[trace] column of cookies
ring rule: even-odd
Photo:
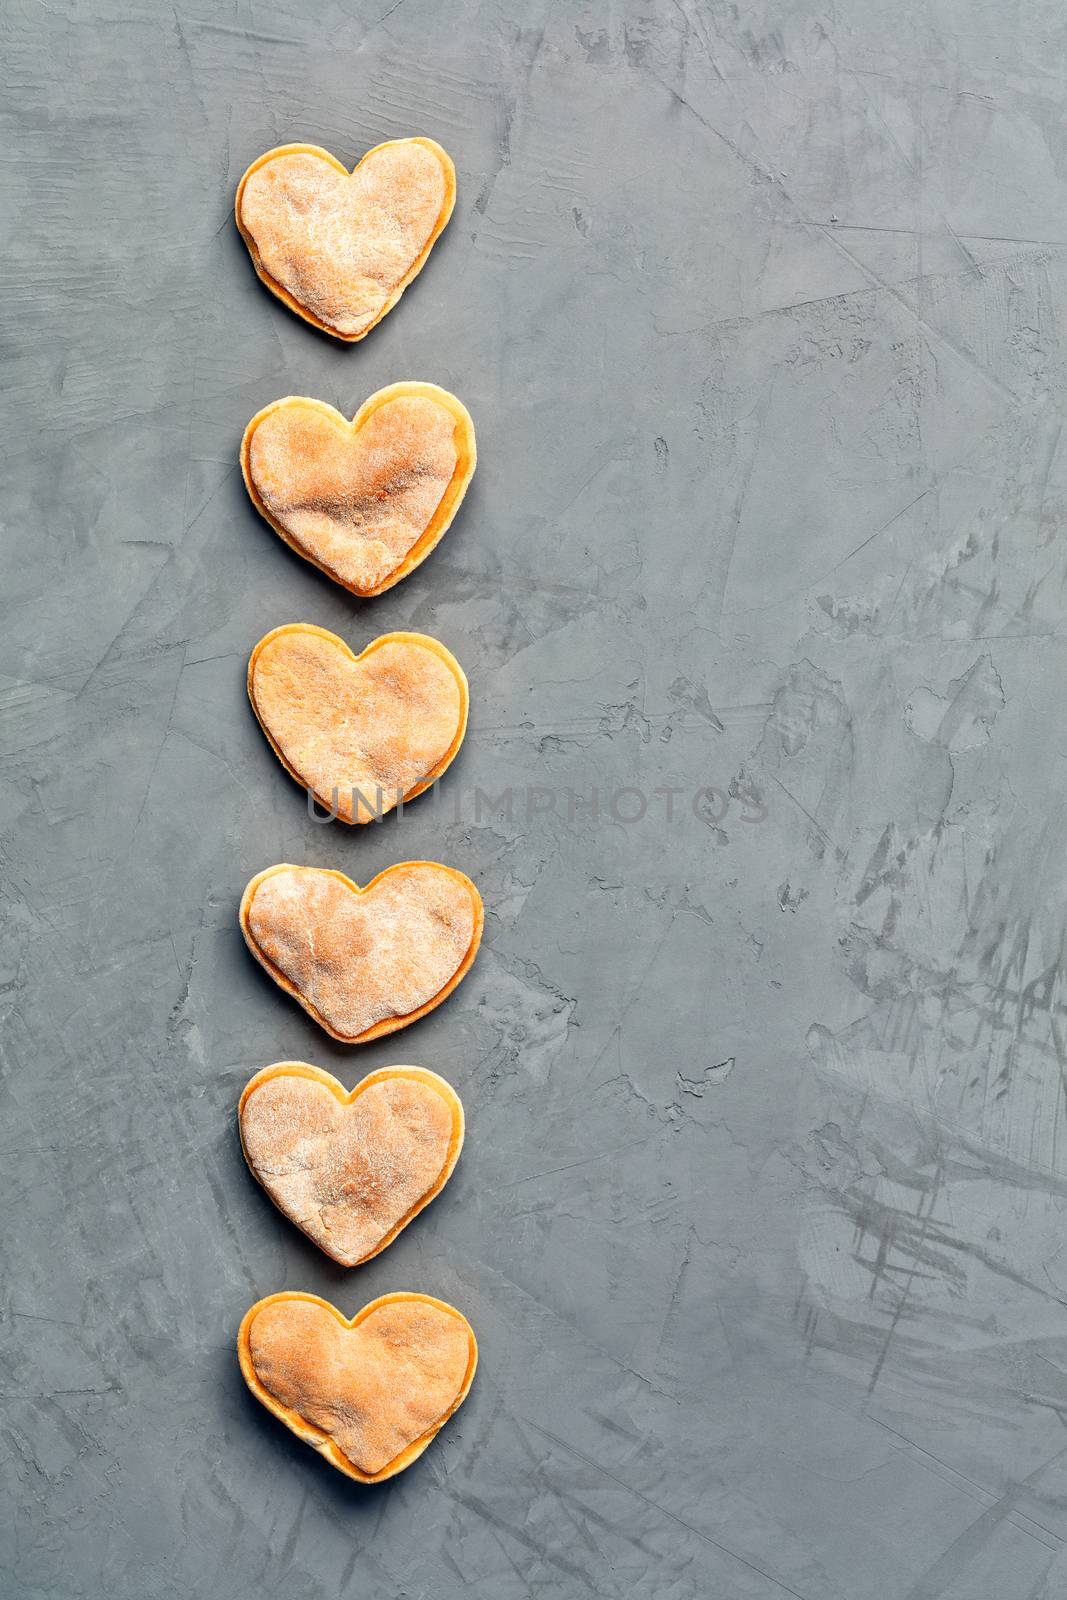
[[[313,397],[281,397],[250,420],[241,445],[241,466],[251,502],[289,547],[358,597],[379,596],[428,557],[453,521],[476,465],[472,418],[458,399],[432,383],[395,382],[365,400],[351,420]],[[438,1074],[408,1065],[375,1071],[348,1091],[334,1076],[306,1062],[280,1062],[257,1073],[241,1095],[238,1118],[244,1158],[279,1210],[333,1260],[353,1269],[383,1251],[446,1184],[464,1143],[464,1116],[460,1098]],[[273,628],[250,653],[247,691],[256,716],[283,768],[338,821],[356,828],[414,800],[444,774],[465,736],[470,695],[462,666],[437,639],[407,631],[383,635],[356,652],[345,639],[309,623]],[[349,1477],[366,1484],[391,1477],[417,1458],[467,1395],[478,1359],[473,1330],[455,1307],[419,1293],[386,1294],[349,1318],[316,1295],[288,1292],[261,1299],[245,1314],[237,1340],[241,1369],[252,1393],[290,1429]],[[361,887],[341,872],[282,862],[256,874],[241,897],[240,925],[249,949],[278,985],[336,1040],[359,1045],[403,1028],[440,1004],[466,975],[478,951],[484,919],[480,893],[464,874],[441,862],[398,862]],[[294,143],[268,152],[251,165],[237,188],[236,222],[265,287],[308,322],[346,343],[359,341],[391,310],[422,267],[454,208],[456,175],[450,157],[430,139],[410,138],[378,145],[350,173],[326,150]]]

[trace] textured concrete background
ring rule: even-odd
[[[600,1596],[661,1600],[1059,1600],[1067,1587],[1067,1152],[1064,1142],[1064,563],[1067,264],[1067,39],[1054,0],[815,3],[277,0],[9,0],[3,29],[6,396],[0,798],[4,1245],[0,1269],[3,1600],[373,1595],[375,1600]],[[404,376],[451,386],[476,416],[482,464],[459,519],[436,555],[384,599],[360,605],[290,554],[247,505],[235,458],[246,419],[279,394],[307,392],[351,412],[375,388]],[[472,680],[472,731],[439,796],[359,835],[313,824],[249,714],[242,685],[249,646],[271,626],[311,619],[361,644],[394,627],[433,631],[458,653]],[[353,1275],[332,1267],[278,1215],[244,1170],[232,1118],[240,1086],[262,1064],[291,1055],[319,1062],[349,1082],[389,1061],[418,1061],[449,1076],[468,1107],[467,1151],[445,1195],[380,1259]],[[250,1301],[285,1286],[321,1291],[347,1311],[400,1286],[452,1299],[477,1327],[483,1360],[469,1403],[421,1462],[394,1484],[361,1493],[296,1442],[245,1393],[232,1339]],[[234,914],[246,878],[278,859],[336,865],[362,881],[392,861],[425,854],[468,870],[488,903],[487,941],[471,976],[448,1004],[412,1030],[354,1054],[333,1043],[275,991],[244,951]],[[236,179],[271,144],[310,139],[351,162],[376,141],[420,130],[443,141],[460,171],[455,220],[400,308],[360,346],[340,348],[296,320],[257,284],[230,217]],[[603,810],[621,787],[648,796],[645,818],[627,825]],[[474,815],[475,787],[514,801]],[[602,816],[566,805],[598,787]]]

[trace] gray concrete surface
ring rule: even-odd
[[[1067,39],[1052,0],[799,3],[283,0],[10,0],[3,17],[5,486],[0,788],[3,1246],[0,1261],[0,1592],[6,1600],[373,1595],[376,1600],[598,1596],[645,1600],[1057,1600],[1067,1589],[1067,1146],[1064,1141],[1064,562],[1067,261]],[[246,419],[279,394],[310,393],[351,412],[376,387],[404,376],[451,386],[477,418],[481,466],[454,531],[414,577],[379,601],[358,605],[288,553],[246,504],[235,455]],[[438,633],[468,668],[472,730],[439,795],[359,837],[312,823],[252,720],[242,690],[248,648],[270,626],[306,618],[362,642],[398,626]],[[418,1465],[389,1487],[360,1493],[300,1446],[245,1393],[232,1352],[236,1325],[252,1299],[287,1286],[321,1291],[347,1311],[398,1286],[429,1290],[461,1305],[479,1332],[483,1361],[470,1402]],[[419,1061],[449,1076],[468,1107],[469,1144],[449,1190],[382,1258],[353,1275],[334,1269],[276,1214],[244,1170],[232,1118],[240,1086],[261,1064],[291,1055],[317,1061],[349,1081],[388,1061]],[[473,874],[488,902],[488,936],[475,970],[450,1003],[408,1033],[355,1053],[329,1042],[246,957],[234,914],[246,878],[277,859],[337,865],[359,879],[411,856],[436,856]],[[350,162],[383,137],[429,132],[456,156],[461,194],[452,226],[396,314],[354,349],[317,337],[259,287],[230,219],[235,181],[261,150],[292,138],[321,142]]]

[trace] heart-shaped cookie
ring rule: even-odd
[[[478,1352],[473,1330],[461,1313],[445,1302],[417,1293],[393,1293],[374,1300],[349,1320],[326,1300],[311,1294],[289,1292],[270,1295],[249,1308],[238,1333],[238,1354],[243,1376],[253,1394],[294,1433],[345,1475],[364,1483],[382,1482],[412,1464],[466,1397],[474,1377]]]
[[[267,971],[331,1036],[347,1043],[364,1043],[407,1026],[440,1004],[467,974],[479,947],[484,919],[482,900],[473,883],[462,873],[436,862],[410,861],[391,866],[361,888],[339,871],[279,863],[252,878],[241,899],[240,923],[251,952]]]
[[[432,246],[450,218],[455,200],[455,168],[448,154],[430,138],[414,137],[382,143],[369,151],[351,173],[328,151],[309,144],[290,144],[270,150],[253,162],[241,179],[236,195],[235,218],[260,280],[304,320],[349,343],[363,338],[392,308],[425,263]]]
[[[350,1093],[329,1073],[303,1062],[282,1062],[263,1069],[250,1080],[240,1098],[238,1113],[242,1149],[251,1171],[281,1211],[331,1258],[346,1267],[362,1264],[383,1250],[444,1187],[458,1160],[464,1137],[463,1105],[451,1087],[435,1073],[413,1066],[386,1067],[365,1077]]]
[[[379,595],[405,577],[428,556],[451,524],[476,468],[476,440],[472,419],[458,398],[432,384],[404,380],[379,390],[365,401],[351,422],[333,407],[312,398],[292,396],[275,401],[254,416],[242,437],[241,464],[246,487],[257,510],[293,550],[359,597]]]
[[[463,740],[468,717],[468,683],[457,661],[441,643],[423,634],[397,633],[378,637],[357,657],[339,636],[310,624],[290,624],[274,630],[257,643],[250,658],[247,680],[249,697],[260,724],[285,770],[335,816],[349,824],[373,821],[427,789],[450,764]]]

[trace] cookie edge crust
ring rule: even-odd
[[[441,1004],[467,975],[479,948],[484,927],[484,904],[476,885],[463,872],[439,862],[419,859],[395,863],[378,874],[362,887],[336,868],[305,868],[293,863],[278,863],[255,875],[247,885],[240,902],[239,919],[242,933],[251,952],[280,988],[290,995],[327,1034],[345,1044],[363,1044],[397,1031],[415,1022]],[[338,1033],[259,948],[249,926],[249,914],[256,891],[265,880],[278,872],[310,870],[328,873],[337,878],[356,894],[367,893],[390,872],[412,866],[426,866],[449,873],[463,884],[470,897],[474,914],[474,927],[469,947],[460,964],[442,989],[416,1010],[401,1017],[385,1018],[356,1037]]]
[[[295,1435],[318,1452],[334,1467],[357,1482],[371,1484],[383,1481],[406,1469],[419,1457],[467,1397],[477,1368],[478,1350],[475,1334],[467,1318],[452,1305],[434,1297],[416,1292],[395,1292],[381,1296],[366,1305],[350,1319],[346,1319],[332,1303],[315,1294],[297,1291],[283,1291],[262,1298],[251,1307],[242,1319],[237,1338],[238,1359],[245,1382],[254,1396]],[[250,1339],[252,1325],[257,1315],[269,1305],[285,1301],[300,1301],[319,1305],[332,1314],[343,1327],[352,1330],[382,1305],[399,1302],[429,1304],[455,1317],[465,1325],[468,1337],[468,1363],[462,1386],[450,1406],[433,1425],[376,1474],[366,1474],[346,1457],[329,1435],[277,1400],[259,1379],[252,1359]]]
[[[450,220],[456,200],[456,175],[453,160],[438,142],[420,134],[403,139],[383,141],[366,152],[351,170],[323,147],[307,143],[290,143],[270,149],[254,160],[241,177],[236,190],[234,209],[236,225],[247,248],[256,274],[265,287],[303,320],[340,342],[355,343],[366,337],[396,305],[405,290],[421,271],[436,241]],[[318,318],[277,281],[263,265],[253,235],[245,228],[242,216],[242,202],[245,185],[251,176],[269,161],[288,155],[309,154],[326,160],[338,172],[346,176],[352,176],[368,158],[384,148],[399,144],[419,144],[430,150],[440,163],[445,181],[445,196],[432,231],[421,252],[375,318],[361,333],[343,334]]]
[[[430,788],[452,763],[465,738],[469,715],[469,685],[462,667],[446,646],[431,636],[401,631],[382,635],[370,642],[358,656],[342,637],[320,626],[308,623],[282,624],[266,634],[254,646],[250,655],[246,680],[248,696],[257,720],[275,755],[288,775],[329,813],[333,814],[333,802],[309,787],[305,779],[291,764],[280,748],[260,713],[255,696],[255,668],[260,653],[271,641],[283,635],[304,633],[323,638],[340,647],[356,665],[386,644],[403,643],[425,648],[445,663],[456,681],[460,692],[460,717],[456,732],[445,754],[424,777],[398,800],[385,804],[386,795],[383,790],[382,816],[389,814],[401,803],[406,804]],[[378,818],[345,817],[338,811],[335,818],[350,826],[361,826]]]
[[[403,580],[431,554],[457,515],[478,463],[474,422],[464,404],[447,389],[422,380],[400,380],[377,391],[366,399],[350,421],[332,405],[312,397],[291,395],[280,398],[257,412],[247,425],[240,448],[240,464],[246,488],[255,509],[294,553],[321,571],[334,582],[359,598],[375,598]],[[455,420],[454,440],[458,457],[453,476],[427,526],[396,568],[378,584],[364,589],[344,582],[330,567],[316,559],[294,539],[270,513],[257,490],[251,468],[251,443],[257,427],[273,412],[294,405],[310,407],[341,423],[354,438],[377,409],[398,398],[428,398],[448,410]]]
[[[237,1109],[238,1130],[243,1154],[250,1171],[281,1215],[296,1226],[328,1257],[347,1269],[360,1266],[386,1249],[406,1227],[445,1187],[459,1159],[465,1136],[465,1115],[460,1097],[446,1080],[428,1069],[415,1066],[386,1067],[369,1073],[348,1092],[336,1077],[313,1064],[295,1061],[283,1061],[264,1067],[249,1080],[241,1094]],[[247,1102],[258,1089],[280,1077],[298,1077],[312,1080],[326,1088],[343,1108],[352,1105],[362,1092],[377,1083],[398,1079],[420,1082],[438,1094],[449,1108],[452,1124],[449,1145],[445,1160],[434,1182],[372,1250],[353,1261],[336,1254],[310,1235],[295,1218],[281,1208],[267,1188],[249,1155],[244,1133],[244,1111]]]

